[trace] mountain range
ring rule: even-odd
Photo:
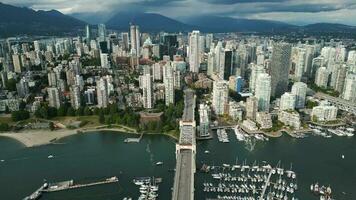
[[[61,12],[55,10],[45,11],[40,10],[38,11],[31,9],[23,7],[18,7],[2,3],[0,3],[0,36],[12,36],[24,34],[33,35],[43,35],[62,34],[79,31],[77,30],[83,27],[86,23],[80,20],[74,18],[70,16],[62,14]]]
[[[165,31],[170,32],[186,32],[195,29],[205,32],[271,32],[276,33],[297,31],[301,32],[318,33],[322,32],[333,33],[356,33],[356,27],[341,24],[323,23],[312,24],[304,26],[299,26],[277,21],[250,19],[238,19],[229,17],[213,16],[203,16],[187,17],[179,19],[173,19],[156,13],[132,12],[122,12],[114,14],[86,13],[78,13],[70,15],[65,15],[60,12],[55,10],[45,11],[36,11],[30,8],[18,7],[6,4],[0,3],[0,36],[4,37],[24,34],[33,35],[51,35],[78,34],[78,31],[84,29],[85,24],[90,24],[94,25],[98,23],[105,23],[108,28],[117,30],[128,31],[130,23],[139,25],[142,31],[153,32]]]

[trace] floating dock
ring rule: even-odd
[[[79,188],[88,187],[106,184],[114,183],[118,182],[118,178],[115,176],[113,177],[107,178],[107,179],[90,183],[87,183],[75,184],[73,180],[65,181],[54,183],[46,183],[42,185],[42,186],[29,196],[25,197],[24,200],[35,200],[40,199],[43,193],[47,193],[60,191]]]

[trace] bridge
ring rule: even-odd
[[[176,168],[174,180],[172,196],[172,200],[194,200],[194,175],[196,168],[195,164],[196,152],[196,137],[195,139],[196,123],[194,117],[195,116],[196,98],[194,91],[190,89],[187,89],[183,92],[185,93],[184,100],[184,110],[182,118],[180,122],[180,135],[179,142],[176,146]]]
[[[356,107],[355,103],[352,102],[344,99],[331,96],[323,93],[318,92],[313,96],[316,98],[322,100],[327,100],[332,104],[339,108],[340,110],[344,110],[344,111],[352,113],[355,115],[356,115]]]

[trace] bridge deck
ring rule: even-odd
[[[191,150],[183,149],[181,149],[179,154],[177,158],[177,163],[175,175],[174,185],[173,198],[171,199],[178,200],[190,200],[192,197],[191,193],[194,191],[191,191],[192,186],[194,177],[193,170],[191,170],[193,166],[192,163],[192,157],[193,155]]]

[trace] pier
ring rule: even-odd
[[[46,183],[42,185],[42,186],[29,196],[24,198],[24,200],[31,200],[40,199],[40,198],[44,192],[45,193],[55,192],[73,189],[96,186],[99,185],[109,184],[118,182],[118,178],[116,176],[112,177],[111,177],[104,180],[88,183],[76,184],[75,185],[73,180],[65,181],[54,183]]]
[[[141,133],[140,137],[136,138],[127,138],[123,141],[126,143],[139,143],[143,136],[143,133]]]

